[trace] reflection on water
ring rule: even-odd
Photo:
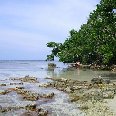
[[[62,78],[75,79],[85,81],[83,80],[88,81],[89,81],[94,77],[96,77],[101,76],[105,78],[116,79],[116,73],[114,73],[107,71],[94,71],[90,70],[86,69],[88,70],[83,70],[71,68],[66,68],[69,66],[66,64],[64,64],[60,62],[55,62],[53,63],[57,64],[57,68],[48,68],[48,63],[50,62],[42,61],[0,61],[0,79],[11,77],[30,75],[31,76],[35,76],[39,78],[44,78],[48,76],[55,78]]]
[[[63,68],[62,70],[58,69],[51,70],[47,70],[47,74],[51,77],[56,78],[64,78],[77,80],[84,81],[90,81],[92,78],[100,76],[104,78],[106,78],[107,76],[107,78],[112,80],[115,79],[116,79],[116,73],[114,73],[110,71],[95,71],[87,69],[87,70],[74,69],[73,67],[73,69],[69,69]]]
[[[5,89],[5,90],[9,88],[14,88],[18,85],[13,85],[9,83],[17,83],[17,81],[10,80],[7,78],[12,77],[21,77],[26,75],[35,76],[38,78],[39,82],[34,84],[32,83],[23,82],[23,85],[25,89],[30,91],[35,92],[39,94],[47,94],[53,92],[55,93],[55,97],[52,100],[40,99],[36,101],[37,105],[38,106],[43,108],[43,107],[48,110],[50,109],[52,111],[52,115],[49,116],[75,116],[79,115],[80,116],[84,116],[84,115],[78,108],[79,105],[77,104],[69,103],[68,101],[69,99],[67,94],[62,92],[55,89],[49,88],[45,88],[39,87],[39,83],[40,84],[44,83],[51,80],[45,80],[44,78],[47,76],[53,76],[55,77],[60,76],[61,73],[63,73],[62,69],[66,67],[65,65],[58,63],[58,64],[60,68],[50,69],[47,68],[47,63],[49,62],[42,62],[36,61],[33,62],[31,61],[28,63],[18,61],[19,62],[2,62],[2,64],[0,64],[0,79],[0,83],[4,83],[8,85],[6,86],[0,87],[1,91]],[[6,95],[2,96],[0,96],[0,105],[3,106],[3,105],[6,107],[23,107],[27,105],[28,104],[33,104],[28,101],[23,99],[21,95],[14,93],[16,92],[11,92]],[[15,116],[20,116],[20,114],[25,112],[24,108],[22,112],[22,110],[13,111],[4,113],[0,113],[0,116],[12,116],[17,115]],[[7,102],[10,101],[11,101],[12,99],[12,103]],[[1,80],[3,79],[4,79],[2,82]],[[7,79],[6,81],[5,78]],[[3,100],[3,104],[2,102]]]
[[[110,72],[108,73],[100,75],[104,78],[112,80],[116,80],[116,73],[112,72],[113,73]]]

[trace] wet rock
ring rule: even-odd
[[[22,87],[20,86],[21,87],[16,87],[16,89],[24,89],[23,85]]]
[[[34,104],[29,104],[24,108],[27,110],[35,111],[36,110],[36,106],[38,105]]]
[[[53,98],[55,94],[52,92],[53,93],[45,94],[44,94],[39,97],[46,98]]]
[[[21,113],[21,116],[47,116],[48,115],[48,111],[41,108],[36,108],[36,110],[34,111],[30,111],[30,110],[26,112],[25,111],[22,115]]]
[[[38,116],[37,113],[31,111],[27,111],[23,113],[19,116]]]
[[[47,116],[48,112],[48,111],[41,108],[38,108],[36,111],[38,115],[39,116]]]
[[[86,106],[90,109],[83,110],[86,114],[86,116],[94,116],[92,115],[97,116],[115,116],[110,110],[110,109],[101,102],[97,101],[93,103],[94,102],[88,101],[90,102],[86,102],[82,105],[85,106]]]
[[[2,83],[4,84],[0,84],[0,86],[6,86],[6,84]]]
[[[16,91],[16,88],[8,88],[9,91]]]
[[[78,108],[81,110],[88,110],[90,108],[86,105],[84,105]]]
[[[0,112],[4,113],[2,112],[7,112],[11,110],[11,109],[7,107],[2,107],[1,105]]]
[[[68,86],[65,90],[66,92],[71,93],[74,91],[73,88],[69,87]]]
[[[45,88],[53,86],[52,85],[52,83],[46,83],[38,86],[41,87],[45,87]]]
[[[106,99],[113,99],[114,97],[114,93],[115,95],[114,91],[108,90],[104,91],[103,92],[103,98]]]
[[[48,68],[56,68],[56,64],[52,63],[48,63]]]
[[[35,109],[36,107],[36,102],[28,101],[18,101],[18,102],[14,100],[14,98],[12,96],[8,95],[1,95],[0,98],[0,113],[4,113],[11,111],[11,112],[20,110],[24,110],[24,112],[26,108],[30,110],[34,110],[33,111],[37,109]],[[9,115],[11,116],[11,114]],[[9,116],[8,114],[7,116]],[[1,114],[0,115],[1,116]]]
[[[22,81],[21,83],[10,83],[10,85],[23,85]]]
[[[16,89],[16,91],[17,93],[22,95],[23,99],[25,99],[31,101],[35,101],[39,99],[40,98],[53,98],[54,97],[54,93],[53,92],[48,94],[40,94],[36,93],[23,89]]]
[[[69,80],[70,79],[61,78],[61,80],[59,81],[64,82],[68,82]]]
[[[106,80],[105,81],[106,84],[110,84],[112,82],[108,79]]]
[[[91,81],[92,84],[103,84],[104,82],[105,81],[101,78],[93,78]]]
[[[22,109],[23,108],[19,106],[15,106],[11,107],[13,106],[9,107],[11,106],[3,107],[1,105],[0,112],[3,112],[1,113],[11,111]]]
[[[32,82],[33,83],[38,82],[36,77],[33,77],[32,75],[32,77],[28,75],[23,78],[20,78],[21,81],[26,82]]]
[[[54,78],[48,77],[44,78],[47,79],[53,80],[52,79]]]
[[[71,102],[75,102],[81,99],[81,97],[77,95],[72,95],[71,97],[70,95],[70,100]]]
[[[35,101],[39,99],[39,95],[36,93],[27,92],[27,93],[21,95],[23,95],[23,99],[30,100],[31,101]]]
[[[109,90],[114,92],[115,94],[116,92],[116,85],[112,83],[108,84],[103,84],[101,88],[102,91],[108,91],[106,90],[110,91]]]
[[[22,95],[23,99],[30,100],[31,101],[35,101],[39,99],[39,94],[38,93],[34,93],[30,91],[23,89],[16,89],[16,91],[17,93]]]
[[[22,78],[11,78],[11,80],[19,80],[23,82],[26,82],[35,83],[39,82],[36,77],[27,75],[28,76],[26,76]]]
[[[52,78],[53,82],[50,82],[44,85],[46,87],[52,87],[57,89],[61,91],[63,91],[69,93],[70,99],[70,101],[74,102],[75,101],[82,101],[80,102],[86,101],[90,101],[88,100],[93,101],[93,100],[96,101],[103,101],[103,99],[113,98],[115,93],[116,93],[116,85],[110,82],[110,80],[103,80],[103,79],[99,77],[100,78],[93,78],[91,81],[91,83],[86,81],[82,81],[67,79],[59,78],[61,79],[56,78]]]
[[[19,81],[21,79],[19,78],[10,78],[10,80],[15,81]]]
[[[0,95],[4,95],[12,91],[8,90],[0,90]]]
[[[116,94],[116,85],[109,80],[105,80],[99,77],[100,78],[93,78],[91,81],[91,82],[67,79],[59,78],[61,79],[53,78],[52,77],[53,82],[50,82],[44,85],[46,87],[50,87],[55,88],[61,91],[67,92],[69,94],[69,98],[71,102],[76,102],[82,105],[78,108],[86,112],[87,116],[93,116],[94,113],[95,115],[96,116],[104,116],[104,113],[107,116],[113,116],[112,113],[106,110],[106,113],[105,111],[106,107],[103,106],[103,103],[104,99],[113,99],[115,94]]]
[[[92,99],[90,100],[102,101],[103,99],[102,95],[102,91],[100,90],[93,90],[95,91],[91,91],[89,94],[89,98],[90,96]],[[91,96],[92,96],[93,97],[91,97]]]
[[[35,101],[39,99],[38,96],[33,96],[27,95],[29,96],[24,95],[23,98],[24,99],[32,101]]]

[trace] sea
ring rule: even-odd
[[[116,75],[114,74],[113,76],[113,72],[109,71],[96,71],[84,69],[85,70],[75,69],[69,68],[70,65],[69,64],[65,64],[61,62],[56,61],[52,61],[36,60],[1,60],[0,63],[0,79],[3,79],[11,77],[17,77],[29,75],[32,76],[36,76],[38,78],[42,78],[42,79],[47,77],[62,78],[69,78],[84,81],[90,81],[92,78],[100,76],[107,77],[115,77]],[[48,63],[55,63],[57,65],[55,69],[49,69],[48,67]]]
[[[35,76],[39,80],[40,84],[43,84],[49,81],[45,79],[46,77],[57,78],[61,78],[72,79],[82,81],[91,81],[92,78],[100,76],[104,78],[110,79],[112,80],[116,79],[116,73],[114,73],[110,71],[98,71],[86,69],[83,70],[72,68],[71,69],[69,64],[65,64],[61,62],[56,61],[52,61],[34,60],[10,60],[4,61],[6,60],[1,60],[0,63],[0,83],[6,82],[6,83],[10,82],[7,80],[10,78],[16,78],[23,77],[27,75],[31,76]],[[65,93],[52,88],[42,88],[35,84],[25,84],[27,89],[28,89],[35,92],[42,93],[49,93],[54,92],[55,94],[55,96],[53,100],[46,102],[38,101],[39,106],[48,110],[52,112],[51,113],[49,116],[84,116],[85,114],[81,111],[79,109],[79,104],[69,102],[69,98],[68,94]],[[18,104],[19,102],[22,103],[21,99],[14,93],[10,94],[9,95],[9,99],[11,98],[13,102],[13,103]],[[12,111],[7,113],[1,114],[0,112],[0,116],[21,116],[18,114],[20,114],[24,111],[19,111],[13,112]],[[54,63],[56,64],[56,68],[48,68],[48,63]],[[0,104],[3,103],[3,96],[0,96]],[[9,104],[6,99],[6,106],[10,105]]]

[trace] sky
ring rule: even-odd
[[[47,48],[46,43],[51,41],[60,42],[64,42],[65,40],[69,35],[69,31],[72,29],[78,30],[82,24],[86,23],[90,13],[91,12],[95,9],[96,9],[96,5],[99,3],[99,0],[0,0],[0,60],[44,60],[46,59],[46,55],[49,54],[51,49]]]

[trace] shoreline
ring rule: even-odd
[[[35,116],[52,116],[64,114],[64,115],[69,114],[66,116],[72,116],[70,115],[78,116],[76,115],[84,116],[80,110],[78,109],[77,104],[69,103],[68,100],[68,95],[63,92],[59,91],[55,89],[40,87],[39,85],[43,84],[39,81],[39,78],[27,75],[28,76],[22,77],[13,77],[6,80],[3,80],[0,84],[0,106],[1,104],[0,111],[0,115],[4,115],[4,112],[6,116],[16,115],[17,116],[24,116],[28,114],[28,115]],[[61,108],[62,106],[63,110]]]
[[[5,81],[4,81],[0,84],[0,88],[1,88],[0,92],[1,100],[3,96],[9,96],[9,100],[10,100],[10,96],[9,95],[14,92],[22,98],[18,100],[20,101],[18,102],[23,102],[19,100],[23,99],[24,104],[26,105],[21,106],[21,104],[18,106],[14,107],[8,106],[3,109],[0,110],[2,112],[9,112],[11,108],[13,111],[22,109],[24,110],[22,114],[24,114],[28,111],[33,114],[33,113],[39,115],[44,114],[41,116],[49,116],[50,110],[46,109],[49,105],[49,107],[58,107],[55,109],[57,113],[58,108],[62,111],[60,108],[64,105],[66,105],[67,109],[63,108],[68,112],[69,110],[73,111],[72,108],[70,109],[71,106],[68,104],[76,104],[77,108],[77,110],[75,106],[74,115],[75,116],[76,116],[76,111],[80,112],[80,116],[93,116],[94,113],[94,116],[115,116],[116,114],[115,108],[116,104],[116,83],[111,82],[104,80],[101,78],[94,78],[90,81],[92,82],[84,81],[80,81],[71,79],[59,78],[44,78],[44,80],[48,80],[43,84],[39,82],[38,78],[31,76],[31,78],[28,74],[27,76],[23,77],[10,78],[11,82],[9,84]],[[39,92],[40,93],[34,91],[34,88],[30,89],[25,87],[25,84],[27,84],[31,87],[36,85],[37,89],[41,88],[42,89],[47,89],[51,90],[47,93],[45,92],[44,94]],[[70,100],[66,103],[62,101],[60,105],[60,99],[65,100],[60,97],[67,97],[62,93],[66,94],[65,93],[69,96],[68,100]],[[42,109],[42,107],[40,107],[45,105],[39,105],[39,107],[36,106],[38,106],[37,101],[40,100],[42,104],[48,104],[48,106]],[[53,98],[56,97],[57,102],[58,103],[52,103]],[[59,93],[60,96],[60,92],[61,92],[62,92],[61,96],[57,97],[55,96]],[[58,90],[59,92],[54,92],[56,91],[54,90]],[[25,100],[28,102],[24,102]],[[6,82],[7,84],[3,83]],[[3,90],[1,89],[4,88]],[[48,89],[51,88],[53,89]],[[52,115],[53,111],[51,114]]]
[[[86,69],[97,70],[101,71],[99,70],[104,71],[111,71],[116,72],[116,65],[114,65],[114,64],[110,66],[106,65],[102,65],[92,64],[85,65],[87,64],[80,64],[80,62],[75,62],[77,63],[69,63],[69,67],[72,67],[82,69]]]
[[[84,83],[83,81],[83,84],[81,83],[83,85],[75,86],[74,82],[72,80],[62,79],[64,78],[60,79],[57,79],[49,78],[53,80],[53,83],[49,83],[43,86],[46,87],[52,87],[64,92],[68,93],[69,97],[70,95],[70,101],[72,102],[76,102],[74,103],[80,104],[80,105],[79,109],[87,115],[85,116],[93,116],[94,113],[94,116],[115,116],[116,114],[115,107],[113,106],[116,106],[116,97],[114,92],[116,89],[116,85],[113,83],[108,83],[110,84],[104,83],[101,84],[101,82],[96,84],[95,84],[93,88],[89,88],[89,92],[87,86],[89,87],[86,82]],[[65,87],[63,83],[67,84],[67,82],[70,83],[70,82],[67,81],[72,81],[71,83],[73,83],[73,87],[77,88],[75,90],[76,92],[72,92],[72,90],[75,89],[70,87],[72,86]],[[85,89],[85,91],[83,92],[81,91],[79,92],[80,89]],[[104,89],[103,91],[100,91],[100,89]],[[78,92],[76,90],[79,88]],[[91,84],[90,82],[89,84]],[[102,92],[102,94],[100,93]],[[100,95],[101,94],[101,97]]]

